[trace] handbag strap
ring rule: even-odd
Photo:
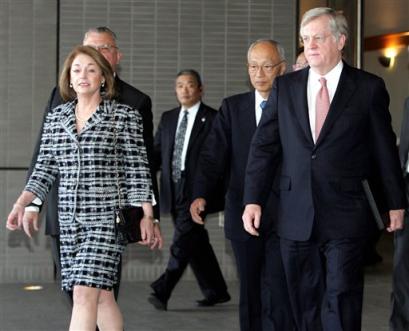
[[[116,182],[118,197],[118,209],[122,208],[122,202],[120,189],[120,185],[119,176],[120,178],[119,169],[119,165],[117,151],[117,131],[115,118],[116,112],[116,107],[114,108],[115,102],[115,101],[112,102],[111,111],[113,107],[114,109],[113,114],[112,117],[113,128],[114,140],[113,138],[114,146],[114,156],[115,162],[116,178]]]

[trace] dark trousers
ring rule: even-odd
[[[282,262],[278,237],[274,234],[270,234],[266,236],[252,237],[245,241],[241,241],[231,240],[232,246],[235,255],[240,283],[240,298],[239,307],[240,331],[258,331],[262,330],[269,331],[288,331],[293,330],[293,321],[291,313],[291,309],[288,297],[288,292]]]
[[[197,280],[200,288],[205,298],[209,299],[224,296],[227,292],[227,286],[224,279],[218,262],[216,256],[210,243],[208,233],[204,226],[194,223],[190,216],[189,207],[189,202],[184,193],[184,178],[174,185],[175,204],[172,213],[175,228],[173,240],[170,250],[170,255],[167,267],[164,273],[154,282],[151,285],[157,296],[163,300],[168,301],[174,288],[182,276],[189,263]]]
[[[390,331],[400,331],[409,330],[409,227],[409,217],[406,211],[405,220],[405,225],[404,229],[394,233],[394,250],[393,273],[392,291],[391,300],[392,307],[390,321]]]
[[[181,232],[176,227],[172,244],[170,248],[170,255],[167,267],[165,271],[151,286],[157,295],[162,299],[166,301],[169,299],[174,288],[182,276],[188,265],[190,265],[197,280],[200,288],[204,296],[209,299],[224,296],[227,291],[227,287],[222,274],[216,257],[212,247],[210,244],[208,234],[204,227],[196,224],[194,224],[190,230],[186,232]]]
[[[353,239],[346,239],[330,240],[323,242],[312,240],[301,242],[283,239],[280,240],[281,251],[289,290],[290,299],[297,330],[302,331],[318,331],[322,330],[329,331],[361,331],[361,323],[363,292],[363,258],[366,241],[363,237]]]

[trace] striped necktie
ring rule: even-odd
[[[172,164],[172,178],[174,182],[177,182],[181,177],[182,154],[187,127],[188,121],[188,110],[183,110],[183,116],[176,133],[175,142],[173,153]]]

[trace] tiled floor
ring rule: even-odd
[[[228,331],[238,330],[238,283],[234,282],[229,282],[229,290],[232,295],[232,301],[212,308],[197,308],[194,301],[202,297],[195,282],[189,281],[182,281],[176,288],[169,303],[167,312],[156,311],[146,300],[150,292],[147,282],[123,283],[121,287],[120,300],[120,305],[123,312],[127,331],[182,331],[219,330]],[[60,331],[68,329],[69,317],[69,308],[64,299],[61,295],[56,284],[44,284],[44,290],[28,292],[22,290],[22,284],[1,284],[0,289],[0,331]],[[384,258],[383,262],[373,267],[367,268],[365,288],[363,325],[363,331],[388,331],[388,325],[391,270],[391,261],[392,241],[389,234],[380,241],[379,248]]]

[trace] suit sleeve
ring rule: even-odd
[[[127,189],[129,203],[133,205],[139,205],[143,202],[153,202],[153,194],[151,177],[148,162],[146,150],[143,140],[142,133],[142,120],[138,113],[133,111],[128,111],[122,131],[118,132],[118,144],[121,148],[124,161],[125,181]]]
[[[258,126],[252,139],[249,154],[246,171],[243,205],[256,204],[263,206],[266,202],[270,193],[277,170],[280,163],[282,148],[279,133],[278,110],[278,98],[279,90],[276,78],[273,88]]]
[[[33,170],[26,184],[25,190],[33,193],[43,201],[45,201],[48,193],[58,175],[58,169],[56,161],[54,157],[53,134],[53,129],[52,114],[48,113],[43,125],[40,145],[37,157],[33,166]]]
[[[405,170],[405,166],[407,162],[408,158],[409,148],[409,97],[407,98],[406,98],[404,107],[403,116],[401,127],[400,139],[399,150],[399,154],[401,163],[401,167],[404,171]]]
[[[59,178],[58,174],[55,180],[49,191],[47,198],[47,203],[46,224],[45,231],[47,235],[59,235],[58,210],[58,194]],[[50,111],[64,102],[59,94],[58,89],[56,86],[51,93],[50,97],[47,104],[45,108],[43,119],[39,132],[36,144],[35,144],[31,162],[28,172],[27,177],[27,182],[32,173],[39,154],[42,133],[44,128],[44,124],[47,116]]]
[[[380,79],[375,80],[371,102],[370,113],[371,141],[373,141],[372,149],[372,153],[377,166],[385,195],[387,210],[402,209],[406,207],[406,201],[404,184],[396,144],[396,137],[392,129],[391,122],[391,117],[388,109],[389,105],[389,96],[383,81]]]
[[[152,105],[151,100],[148,96],[144,96],[141,101],[140,105],[138,108],[140,111],[142,117],[143,125],[143,140],[144,140],[148,156],[148,159],[151,160],[152,159],[153,143],[153,122]]]
[[[163,122],[163,114],[160,121],[155,135],[153,148],[152,161],[153,167],[155,174],[159,171],[161,170],[162,164],[162,158],[161,153],[162,149],[162,145],[161,140],[162,142]]]
[[[231,150],[231,131],[230,106],[228,102],[224,100],[219,111],[213,120],[211,129],[203,145],[200,153],[199,160],[194,183],[193,194],[193,200],[197,198],[203,198],[207,201],[211,200],[211,197],[216,196],[215,192],[225,191],[225,183],[224,179],[228,178],[228,173]]]
[[[44,128],[44,124],[47,116],[50,111],[54,108],[53,105],[55,102],[57,92],[57,88],[54,88],[46,105],[40,130],[39,131],[35,146],[34,147],[32,158],[28,169],[26,181],[28,181],[36,163],[40,148],[41,143],[41,139]]]
[[[153,155],[154,146],[153,129],[153,123],[152,104],[151,100],[148,96],[144,96],[141,100],[140,104],[138,107],[142,116],[143,128],[143,139],[145,144],[147,156],[149,164],[149,169],[151,174],[153,190],[155,197],[155,199],[158,203],[153,207],[154,215],[155,219],[160,219],[159,200],[159,196],[158,185],[154,166]]]

